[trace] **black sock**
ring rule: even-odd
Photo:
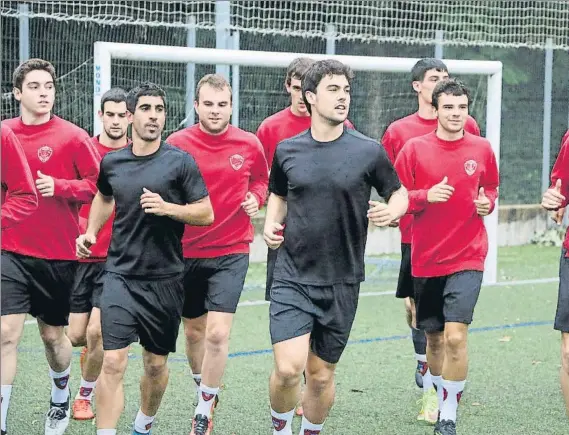
[[[412,338],[415,350],[415,353],[421,355],[425,355],[426,353],[427,340],[424,331],[413,328],[411,328],[412,332]]]

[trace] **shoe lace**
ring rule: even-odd
[[[195,417],[194,422],[195,423],[194,427],[194,431],[196,435],[205,435],[208,429],[209,425],[209,420],[206,416],[200,415],[199,415]]]
[[[423,395],[424,407],[426,409],[432,412],[435,410],[438,410],[438,398],[436,392],[433,390]]]
[[[63,408],[55,406],[52,406],[46,415],[49,420],[48,422],[50,427],[51,428],[55,428],[58,426],[59,422],[63,420],[66,416],[66,412]]]

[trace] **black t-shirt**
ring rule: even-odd
[[[356,131],[346,129],[336,141],[322,143],[313,139],[310,130],[278,144],[272,167],[269,187],[271,192],[287,199],[287,212],[283,246],[279,251],[274,273],[274,277],[312,285],[329,285],[337,283],[358,283],[365,280],[364,265],[364,254],[368,230],[367,210],[372,186],[384,199],[389,199],[392,193],[401,187],[399,179],[383,147],[373,140]]]
[[[164,142],[155,153],[147,156],[137,156],[133,154],[131,145],[123,149],[106,154],[102,161],[97,186],[102,195],[114,197],[116,208],[111,240],[105,270],[124,275],[145,278],[155,278],[172,276],[183,272],[183,258],[181,241],[185,224],[166,217],[145,213],[140,203],[144,188],[158,194],[167,202],[183,205],[194,202],[209,195],[194,158],[187,153]]]

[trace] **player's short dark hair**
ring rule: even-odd
[[[438,72],[447,72],[448,74],[448,69],[446,65],[442,60],[435,58],[422,58],[414,65],[411,71],[411,75],[412,81],[418,81],[420,82],[424,80],[427,71],[435,69]]]
[[[127,99],[127,95],[126,91],[118,87],[114,87],[109,90],[102,95],[100,107],[101,112],[104,112],[104,106],[106,102],[113,102],[118,103],[125,102],[126,104]]]
[[[299,80],[301,80],[304,75],[309,68],[315,61],[312,59],[305,57],[298,57],[293,60],[289,65],[287,69],[286,77],[285,82],[287,86],[290,86],[293,78]]]
[[[51,75],[54,85],[56,81],[56,74],[54,66],[49,62],[42,59],[36,58],[32,58],[25,61],[18,66],[15,70],[13,74],[13,87],[19,89],[21,92],[23,83],[27,74],[33,71],[38,70],[42,70],[47,72]]]
[[[308,112],[311,114],[311,106],[306,97],[306,92],[316,93],[317,86],[325,76],[344,75],[350,84],[354,76],[353,70],[347,65],[333,59],[325,59],[327,60],[316,61],[309,67],[302,79],[302,95]]]
[[[150,96],[161,97],[163,101],[165,108],[166,106],[166,98],[165,91],[161,87],[156,84],[149,82],[145,82],[140,85],[130,90],[127,96],[126,103],[127,101],[127,110],[134,114],[139,98],[143,96]]]
[[[465,84],[457,79],[451,78],[452,79],[445,80],[438,82],[433,91],[432,96],[432,104],[438,111],[438,102],[440,95],[444,94],[448,95],[459,96],[466,95],[470,105],[470,94],[469,90]]]
[[[232,102],[232,88],[230,84],[224,76],[220,74],[208,74],[200,79],[196,88],[195,101],[199,103],[200,90],[206,84],[217,90],[221,91],[227,88],[230,94],[230,102]]]

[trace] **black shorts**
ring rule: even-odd
[[[569,333],[569,258],[566,257],[567,252],[564,248],[561,254],[559,272],[559,279],[558,300],[556,314],[555,316],[554,329],[565,333]]]
[[[200,317],[210,311],[229,313],[235,313],[242,293],[249,265],[249,254],[232,254],[214,258],[185,259],[184,283],[185,297],[182,317],[191,319]]]
[[[270,302],[270,291],[272,286],[274,270],[276,262],[279,249],[272,249],[268,248],[267,259],[266,283],[265,300]]]
[[[411,273],[411,244],[401,243],[401,262],[396,293],[396,298],[405,298],[409,297],[414,298],[413,277]]]
[[[77,262],[65,260],[49,260],[26,256],[4,251],[1,255],[1,315],[20,314],[30,314],[48,325],[55,326],[67,326],[70,309],[70,291],[74,281]]]
[[[484,273],[480,271],[462,271],[447,276],[428,278],[420,278],[414,277],[415,300],[417,321],[417,328],[430,332],[442,332],[446,322],[454,322],[468,324],[472,322],[473,314],[480,292]]]
[[[100,308],[100,298],[102,293],[103,283],[103,279],[105,272],[105,261],[99,262],[80,262],[77,267],[74,284],[71,292],[70,309],[70,313],[90,313],[93,307]]]
[[[104,350],[112,350],[123,349],[138,339],[142,347],[152,353],[159,355],[166,355],[176,351],[176,341],[178,336],[184,297],[182,277],[178,276],[169,278],[143,280],[124,276],[107,271],[104,276],[103,292],[100,303],[103,346]]]
[[[316,286],[275,279],[271,288],[270,319],[270,332],[273,345],[277,343],[310,333],[311,349],[313,353],[326,362],[336,364],[339,360],[347,344],[358,305],[360,284],[340,284],[325,286]]]

